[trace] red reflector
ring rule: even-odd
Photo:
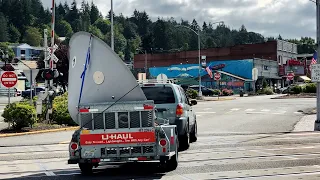
[[[161,146],[166,146],[167,142],[165,139],[161,139],[159,143]]]
[[[147,157],[138,157],[138,161],[146,161],[147,159]]]
[[[70,147],[71,147],[72,150],[77,150],[78,148],[78,144],[76,143],[72,143]]]
[[[164,152],[166,152],[166,148],[162,148],[162,152],[166,153]]]
[[[170,144],[174,144],[175,143],[173,135],[171,138],[170,136]]]
[[[151,105],[144,105],[144,110],[152,110],[154,107]]]
[[[92,159],[91,162],[94,163],[99,163],[100,161],[100,159]]]
[[[89,109],[80,109],[79,112],[89,112]]]

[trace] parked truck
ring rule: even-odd
[[[68,164],[78,164],[83,174],[92,173],[93,168],[98,166],[103,163],[149,161],[155,161],[159,163],[159,168],[164,168],[169,171],[177,168],[178,164],[178,151],[179,145],[176,125],[170,125],[169,120],[157,117],[155,113],[156,108],[154,102],[146,98],[143,92],[130,71],[110,47],[98,38],[86,32],[78,32],[70,38],[69,53],[70,58],[69,71],[68,98],[68,109],[71,116],[74,121],[79,124],[80,128],[73,133],[69,146],[69,157]]]

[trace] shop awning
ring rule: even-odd
[[[311,81],[311,79],[309,77],[305,76],[300,76],[298,77],[305,81]]]

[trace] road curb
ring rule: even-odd
[[[18,136],[29,135],[38,134],[47,133],[56,132],[67,131],[76,130],[80,128],[78,127],[69,127],[67,128],[51,129],[47,130],[43,130],[31,132],[18,133],[14,133],[0,134],[0,138],[9,137]]]
[[[203,100],[196,100],[199,102],[212,101],[223,101],[234,100],[238,98],[221,98],[219,99],[213,99],[209,100],[211,99]]]

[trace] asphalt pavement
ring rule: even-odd
[[[67,179],[154,179],[196,180],[203,179],[286,179],[320,179],[320,161],[319,154],[320,143],[319,132],[291,132],[296,124],[302,119],[303,115],[297,111],[315,106],[315,99],[293,99],[283,100],[270,99],[271,96],[260,96],[258,97],[250,97],[238,98],[232,101],[218,101],[200,102],[193,108],[197,115],[199,137],[197,142],[191,144],[189,149],[179,153],[179,166],[175,171],[164,173],[157,171],[156,164],[142,163],[122,165],[102,166],[94,170],[94,175],[88,176],[81,175],[77,165],[70,165],[66,164],[68,157],[68,142],[73,132],[64,132],[34,135],[0,138],[0,179],[19,179],[24,178],[30,180],[46,179],[50,180]]]

